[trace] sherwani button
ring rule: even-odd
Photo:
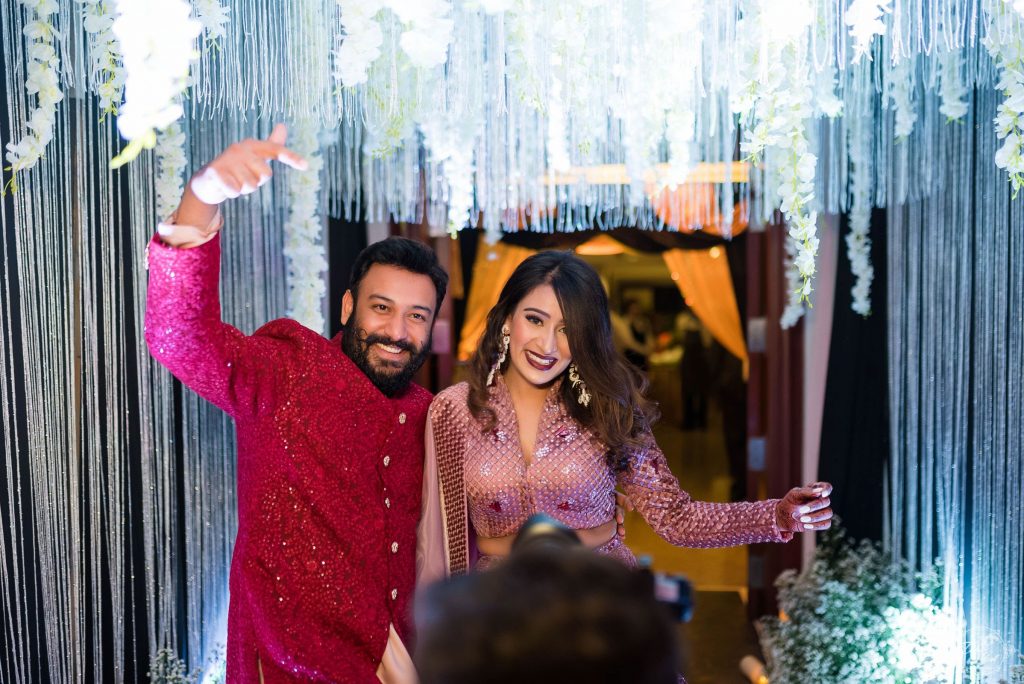
[[[406,413],[402,412],[401,414],[400,412],[398,419],[400,424],[405,424],[407,419]]]
[[[398,549],[398,544],[396,541],[391,543],[391,550],[393,554],[397,553]]]

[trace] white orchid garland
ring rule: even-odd
[[[887,13],[891,12],[891,0],[853,0],[846,11],[846,23],[850,29],[850,34],[854,41],[854,55],[851,63],[856,65],[865,54],[870,58],[871,43],[876,35],[880,36],[885,34],[886,28],[883,17]]]
[[[79,0],[83,7],[83,26],[89,38],[90,74],[90,83],[98,96],[102,117],[110,114],[117,115],[126,76],[121,60],[117,39],[113,31],[113,25],[115,18],[113,0]]]
[[[1016,4],[1011,11],[1010,0],[1005,0],[1005,5],[998,6],[984,43],[1000,71],[997,87],[1006,98],[999,106],[994,122],[996,135],[1003,143],[995,155],[995,164],[1008,172],[1014,200],[1024,185],[1024,44],[1018,31],[1010,29],[1001,32],[999,23],[1009,21],[1020,21]],[[1007,36],[1006,40],[998,40],[1002,32]],[[1024,5],[1018,10],[1024,15]]]
[[[811,152],[806,126],[813,113],[807,44],[807,31],[813,15],[809,3],[804,0],[792,0],[782,3],[762,0],[760,7],[748,6],[749,16],[740,23],[751,22],[744,30],[754,30],[765,38],[750,48],[744,70],[749,80],[737,90],[743,96],[733,106],[740,111],[745,133],[741,148],[749,160],[765,159],[768,187],[773,187],[780,200],[780,208],[789,227],[787,253],[788,302],[782,317],[782,326],[788,328],[795,324],[803,314],[804,303],[809,299],[818,245],[816,233],[817,212],[813,209],[814,193],[813,184],[817,160]]]
[[[850,176],[851,202],[849,213],[849,231],[846,238],[847,252],[855,282],[851,289],[852,301],[851,308],[865,318],[871,314],[870,293],[874,272],[870,259],[871,241],[869,232],[872,204],[871,185],[871,143],[869,119],[859,116],[853,118],[847,131],[848,154],[852,168]]]
[[[196,14],[196,19],[202,27],[206,45],[217,45],[226,34],[226,25],[229,19],[230,9],[227,5],[222,5],[219,0],[193,0]]]
[[[345,33],[334,50],[335,62],[335,78],[350,89],[367,81],[370,67],[381,54],[383,32],[378,16],[382,10],[390,10],[401,22],[403,30],[399,38],[399,46],[414,68],[430,69],[444,65],[452,38],[454,25],[451,15],[451,3],[444,0],[337,0]]]
[[[185,169],[187,165],[186,145],[186,136],[179,122],[174,122],[158,135],[155,150],[155,154],[157,165],[155,190],[156,194],[157,216],[159,220],[166,220],[171,214],[180,201],[184,188]]]
[[[323,221],[320,212],[320,174],[323,164],[318,137],[318,125],[312,120],[301,120],[292,127],[291,147],[309,162],[306,171],[288,170],[288,181],[290,214],[285,226],[284,253],[287,260],[288,288],[288,316],[321,334],[326,331],[322,305],[326,290],[323,274],[327,271],[327,259],[322,239]]]
[[[961,57],[959,53],[949,51],[939,58],[939,72],[940,79],[939,90],[941,101],[940,112],[947,117],[947,122],[959,121],[966,115],[969,109],[969,102],[970,92],[961,75]]]
[[[118,128],[129,144],[110,164],[116,168],[132,160],[144,149],[150,149],[156,145],[157,131],[164,129],[184,114],[179,98],[187,86],[190,64],[198,55],[192,43],[202,30],[201,23],[190,17],[191,7],[185,0],[117,0],[117,18],[112,27],[119,41],[125,72],[125,101],[118,117]]]
[[[27,122],[28,133],[17,143],[8,143],[6,157],[12,175],[4,191],[17,189],[16,177],[18,172],[33,167],[44,154],[45,148],[53,137],[57,105],[63,100],[58,71],[59,63],[56,53],[55,40],[59,36],[49,17],[59,11],[56,0],[19,0],[29,15],[23,33],[30,41],[27,46],[28,65],[26,83],[27,94],[36,96],[36,106]]]
[[[912,98],[912,92],[914,85],[914,58],[901,57],[893,66],[889,74],[889,92],[891,105],[895,112],[894,134],[896,141],[904,141],[909,137],[913,130],[917,117]]]

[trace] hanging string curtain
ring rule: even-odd
[[[662,256],[687,305],[707,328],[714,338],[732,354],[743,362],[745,377],[748,360],[748,356],[731,274],[725,252],[720,247],[711,249],[691,250],[672,249],[663,252]]]

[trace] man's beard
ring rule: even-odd
[[[404,390],[409,384],[413,376],[423,364],[430,352],[430,337],[420,349],[409,341],[396,341],[384,335],[368,334],[357,325],[354,314],[342,328],[341,346],[343,351],[385,396],[392,397]],[[371,346],[378,343],[399,348],[409,353],[411,358],[404,364],[397,361],[378,361],[382,366],[374,366],[370,358]]]

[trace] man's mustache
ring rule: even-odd
[[[360,336],[361,343],[367,347],[373,344],[381,344],[398,348],[414,355],[419,352],[419,348],[408,341],[395,340],[385,335],[377,334],[366,334]]]

